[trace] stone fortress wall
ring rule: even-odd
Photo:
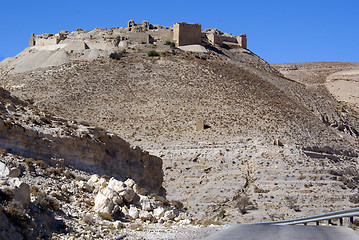
[[[247,48],[247,41],[245,33],[238,37],[227,33],[223,33],[216,29],[208,29],[202,32],[200,24],[180,22],[173,25],[173,27],[168,27],[161,25],[151,25],[148,21],[144,21],[140,24],[136,24],[134,20],[129,20],[127,27],[114,28],[108,29],[97,28],[90,31],[86,31],[79,29],[72,32],[65,31],[61,31],[56,34],[44,34],[38,35],[32,34],[29,40],[29,47],[35,47],[40,48],[45,46],[52,47],[56,46],[70,50],[94,49],[107,50],[118,48],[125,48],[129,45],[134,44],[147,44],[162,45],[168,42],[174,42],[177,47],[196,44],[201,45],[217,45],[232,48]]]

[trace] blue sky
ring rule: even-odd
[[[18,54],[28,45],[28,39],[32,33],[38,34],[45,33],[56,33],[61,30],[67,30],[72,31],[78,28],[89,30],[99,27],[107,28],[125,26],[130,19],[140,22],[147,19],[153,24],[159,24],[171,26],[176,22],[192,22],[202,24],[202,29],[211,28],[217,28],[223,32],[229,32],[236,35],[246,33],[248,40],[248,48],[265,60],[271,63],[327,61],[338,61],[359,62],[359,0],[344,0],[340,1],[326,0],[303,0],[299,1],[281,0],[249,0],[245,1],[239,0],[228,1],[224,0],[190,1],[186,0],[178,1],[137,1],[109,0],[95,1],[67,0],[55,1],[35,0],[31,1],[17,0],[13,1],[5,0],[1,2],[0,15],[0,27],[1,31],[0,44],[0,60]]]

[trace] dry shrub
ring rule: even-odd
[[[297,205],[297,201],[298,201],[296,197],[292,196],[286,196],[285,198],[287,205],[288,208],[292,209],[297,212],[301,211],[300,210],[299,206]]]
[[[45,169],[43,170],[47,169],[48,166],[44,161],[40,160],[35,160],[34,162],[33,160],[33,164],[34,164],[42,169]]]
[[[91,214],[85,214],[83,217],[83,222],[89,225],[92,225],[94,222],[93,218]]]
[[[0,151],[0,155],[6,155],[7,152],[6,149],[2,149],[1,147]]]
[[[265,190],[260,188],[256,186],[254,188],[254,192],[257,193],[267,193],[271,190]]]
[[[251,202],[249,197],[246,195],[240,196],[238,195],[234,197],[235,205],[239,210],[242,214],[244,214],[248,212],[250,206],[252,206],[252,202]]]
[[[182,209],[183,207],[183,203],[179,201],[175,200],[173,200],[169,202],[170,205],[178,209]]]
[[[0,202],[6,201],[7,202],[11,200],[12,198],[13,200],[14,194],[14,193],[12,189],[8,188],[4,188],[0,189]]]
[[[223,225],[223,223],[219,221],[208,219],[205,220],[200,223],[205,226],[216,225]]]
[[[45,212],[46,211],[49,209],[56,211],[60,208],[60,204],[59,204],[58,200],[52,197],[47,195],[47,194],[43,192],[39,192],[37,196],[36,197],[35,203],[41,208],[41,210]]]
[[[22,205],[22,204],[16,201],[13,201],[4,207],[4,210],[3,210],[9,221],[9,222],[18,227],[22,229],[26,229],[28,222],[29,224],[30,219],[27,214],[26,211]]]

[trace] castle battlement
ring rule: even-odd
[[[160,25],[152,25],[148,21],[144,21],[140,24],[136,24],[134,20],[129,20],[127,27],[123,27],[107,29],[99,28],[89,31],[78,29],[72,32],[65,31],[61,31],[56,34],[44,34],[38,35],[32,34],[29,40],[29,47],[40,46],[47,46],[61,44],[67,44],[68,48],[74,50],[78,48],[83,49],[107,49],[113,47],[126,47],[127,45],[135,43],[140,44],[153,44],[157,45],[169,42],[174,42],[177,47],[196,44],[201,45],[215,45],[224,46],[231,48],[247,48],[247,39],[245,34],[238,36],[234,36],[230,34],[223,33],[216,29],[208,29],[202,32],[201,24],[180,22],[173,25],[173,27],[168,27]]]

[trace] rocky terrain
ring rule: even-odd
[[[0,145],[5,150],[1,161],[10,169],[20,169],[19,181],[38,187],[41,182],[46,182],[46,193],[58,200],[63,216],[50,208],[54,219],[62,221],[58,228],[54,227],[53,237],[112,238],[126,234],[128,239],[199,239],[217,228],[207,225],[276,220],[310,215],[357,206],[359,202],[357,169],[359,125],[357,108],[351,102],[338,100],[337,91],[327,87],[330,75],[345,71],[356,71],[358,65],[349,63],[323,63],[270,65],[247,49],[231,49],[207,46],[207,52],[197,53],[173,49],[169,51],[149,45],[131,45],[117,61],[101,55],[91,59],[72,58],[49,67],[27,70],[26,51],[18,56],[4,61],[0,65],[0,85],[25,102],[4,93],[22,107],[3,104],[3,127],[8,133],[1,138]],[[28,209],[33,219],[38,218],[33,209],[40,206],[36,201],[36,192],[30,193],[31,200]],[[17,190],[8,173],[3,185]],[[135,194],[136,198],[130,200],[123,197],[124,188]],[[195,131],[196,121],[204,119],[205,129]],[[96,199],[107,198],[107,204],[96,204]],[[36,159],[32,168],[28,168],[28,158]],[[158,51],[158,56],[151,56],[147,51]],[[40,167],[37,163],[40,159],[47,165]],[[108,213],[101,217],[91,212]],[[33,135],[38,136],[37,141],[31,141]],[[135,212],[139,213],[137,217],[130,216]],[[2,202],[8,201],[5,195]],[[89,212],[93,218],[86,217]],[[354,80],[356,75],[349,74]]]

